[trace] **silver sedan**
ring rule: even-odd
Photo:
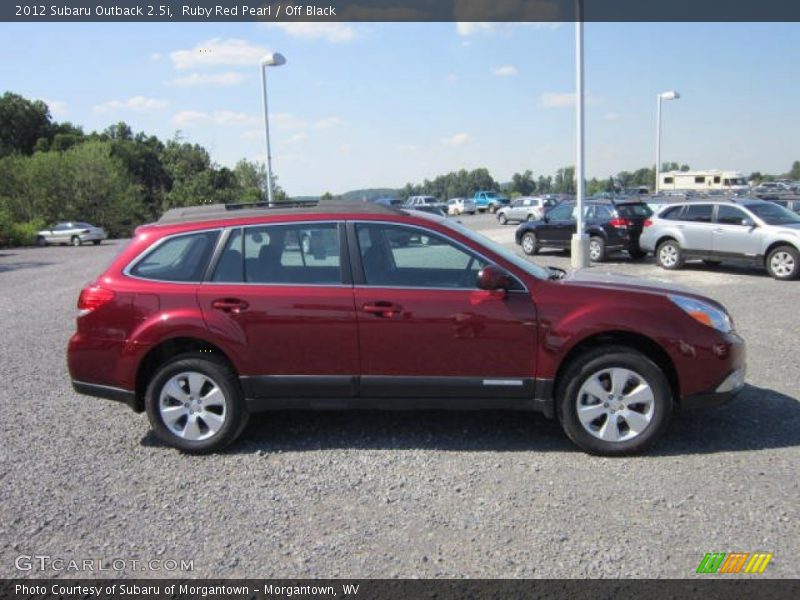
[[[87,242],[91,242],[98,246],[103,240],[107,239],[107,232],[101,227],[96,227],[90,224],[83,222],[63,222],[52,226],[53,227],[38,232],[37,237],[37,245],[42,246],[49,244],[70,244],[74,246],[79,246]]]

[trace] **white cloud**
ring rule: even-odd
[[[255,45],[245,40],[233,38],[229,39],[213,38],[199,43],[193,48],[174,51],[170,55],[173,65],[177,69],[185,69],[198,67],[231,65],[256,67],[260,62],[261,58],[269,52],[267,48]]]
[[[453,84],[457,82],[458,81],[458,77],[455,73],[451,73],[447,76],[446,80],[448,83]]]
[[[495,76],[502,77],[514,76],[518,74],[517,68],[511,65],[507,65],[503,66],[492,68],[492,72]]]
[[[621,119],[622,115],[618,113],[612,112],[611,112],[604,115],[604,119],[610,121],[616,121]]]
[[[62,118],[67,115],[67,110],[66,103],[62,101],[47,99],[42,98],[42,100],[48,107],[52,116],[58,119]]]
[[[295,142],[301,142],[307,140],[309,136],[304,132],[300,132],[295,134],[294,134],[290,137],[290,141]]]
[[[96,112],[103,113],[121,109],[129,110],[139,112],[144,112],[154,110],[159,110],[164,108],[168,105],[168,101],[145,97],[146,96],[135,96],[123,101],[119,100],[113,100],[93,106],[92,110]]]
[[[333,116],[329,117],[322,118],[316,121],[314,125],[315,129],[326,129],[342,125],[346,123],[344,120],[338,117]]]
[[[340,151],[343,153],[347,153],[351,151],[352,149],[352,145],[348,143],[345,143],[340,146]]]
[[[257,124],[259,120],[257,116],[251,115],[245,113],[226,110],[219,110],[212,113],[190,110],[177,112],[172,118],[172,124],[176,126],[183,127],[197,125],[203,123],[212,123],[218,125],[246,125],[253,126]]]
[[[306,126],[306,122],[294,115],[289,113],[272,113],[269,115],[270,125],[280,129],[288,130],[295,129],[301,129]]]
[[[213,73],[207,74],[195,72],[183,77],[179,77],[172,80],[168,83],[175,86],[195,86],[200,85],[223,86],[230,86],[240,84],[247,78],[243,73],[232,71],[227,72]]]
[[[459,146],[464,145],[474,140],[471,135],[467,133],[458,133],[448,138],[443,138],[442,143],[446,145]]]
[[[498,26],[498,23],[480,22],[456,22],[457,33],[462,36],[468,36],[480,33],[486,33],[496,31]]]
[[[418,146],[413,144],[401,144],[396,146],[396,149],[401,151],[408,152],[412,152],[418,150]]]
[[[558,108],[571,107],[575,106],[576,93],[572,92],[559,93],[553,92],[547,92],[540,95],[540,105],[545,108]],[[585,94],[585,103],[588,105],[594,105],[600,103],[604,99],[590,94]]]
[[[177,112],[173,117],[171,121],[173,125],[182,127],[195,125],[202,122],[206,122],[211,120],[211,116],[207,113],[203,112],[188,110]]]
[[[244,131],[240,135],[240,139],[258,139],[264,137],[265,133],[263,129],[249,129]]]
[[[161,53],[155,52],[150,55],[150,59],[154,61],[159,61],[162,57]]]
[[[351,24],[342,22],[279,22],[277,23],[266,23],[270,27],[275,27],[281,29],[288,35],[303,39],[322,39],[332,43],[343,43],[352,41],[356,36],[356,30]]]

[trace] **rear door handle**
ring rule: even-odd
[[[388,318],[392,318],[399,315],[402,309],[401,305],[386,301],[375,301],[377,302],[366,303],[362,305],[362,311],[381,317]]]
[[[219,299],[213,300],[211,304],[212,308],[228,313],[238,314],[244,311],[249,307],[249,303],[244,300],[236,298],[223,298]]]

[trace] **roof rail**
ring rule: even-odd
[[[266,211],[273,214],[320,213],[335,213],[360,212],[386,214],[396,214],[400,212],[397,208],[385,206],[374,202],[352,201],[290,201],[274,203],[271,207],[267,202],[219,204],[210,204],[175,208],[167,210],[156,223],[158,225],[257,216],[264,215]]]

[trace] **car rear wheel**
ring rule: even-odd
[[[534,233],[529,232],[524,234],[521,241],[521,245],[524,253],[528,255],[533,255],[537,254],[539,250],[538,243],[536,236]]]
[[[145,404],[149,420],[157,436],[169,445],[187,453],[200,454],[213,452],[223,448],[235,440],[244,428],[249,418],[238,379],[233,371],[221,360],[210,358],[198,358],[193,354],[183,354],[169,361],[158,370],[148,386],[145,397]]]
[[[42,236],[37,236],[36,241],[37,246],[42,247],[46,246],[46,239]]]
[[[101,240],[93,240],[93,244],[95,245],[99,245],[101,244]]]
[[[603,239],[595,236],[590,238],[589,245],[589,256],[591,261],[596,262],[602,262],[605,258],[606,253],[605,250],[605,244]]]
[[[71,241],[71,245],[75,247],[81,246],[83,244],[82,243],[81,239],[77,236],[72,236]]]
[[[508,219],[505,214],[506,213],[499,213],[497,217],[498,220],[501,225],[505,225],[508,223]]]
[[[570,364],[558,384],[556,399],[559,419],[566,434],[578,447],[592,454],[615,456],[640,453],[654,443],[667,427],[672,412],[673,402],[671,388],[663,371],[646,356],[631,348],[620,346],[603,346],[582,354]]]
[[[682,251],[677,241],[670,239],[663,242],[659,245],[656,253],[657,261],[661,267],[669,270],[678,269],[683,266],[684,260]]]
[[[768,254],[766,262],[767,270],[772,277],[778,280],[791,280],[796,278],[800,269],[800,255],[794,247],[786,245],[777,247]]]
[[[492,214],[496,213],[498,209],[496,205],[494,204],[493,204],[489,206],[489,210]]]

